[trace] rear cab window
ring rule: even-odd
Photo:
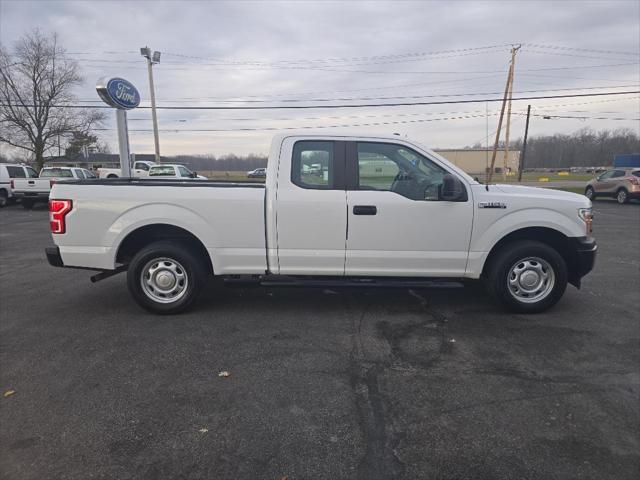
[[[294,144],[292,159],[292,169],[291,182],[302,188],[309,189],[334,189],[334,141],[299,141]]]
[[[47,168],[42,170],[40,174],[40,178],[49,178],[53,177],[62,178],[73,178],[73,174],[71,169],[65,168]]]

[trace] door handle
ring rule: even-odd
[[[377,213],[377,208],[376,206],[364,205],[358,205],[353,207],[353,214],[356,215],[376,215]]]

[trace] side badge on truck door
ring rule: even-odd
[[[478,208],[491,208],[506,209],[507,207],[506,203],[500,202],[479,202],[478,204]]]

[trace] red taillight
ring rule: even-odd
[[[72,200],[57,200],[49,200],[49,211],[50,227],[53,234],[64,234],[66,231],[66,226],[65,217],[72,209]]]
[[[13,178],[10,182],[10,186],[12,190],[15,188],[15,184]]]
[[[630,183],[636,185],[640,185],[640,179],[634,176],[630,177],[629,178]]]
[[[54,179],[51,179],[50,182],[50,187],[51,189],[56,182]]]

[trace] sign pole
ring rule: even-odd
[[[119,150],[120,162],[122,177],[127,178],[131,178],[131,169],[128,134],[127,119],[126,109],[116,109],[116,118]]]
[[[121,177],[126,178],[132,178],[130,147],[129,142],[126,110],[137,108],[140,102],[140,96],[138,91],[133,84],[122,78],[114,77],[116,78],[103,78],[99,79],[96,85],[97,92],[101,99],[110,106],[116,108],[116,119],[119,151],[121,171]]]

